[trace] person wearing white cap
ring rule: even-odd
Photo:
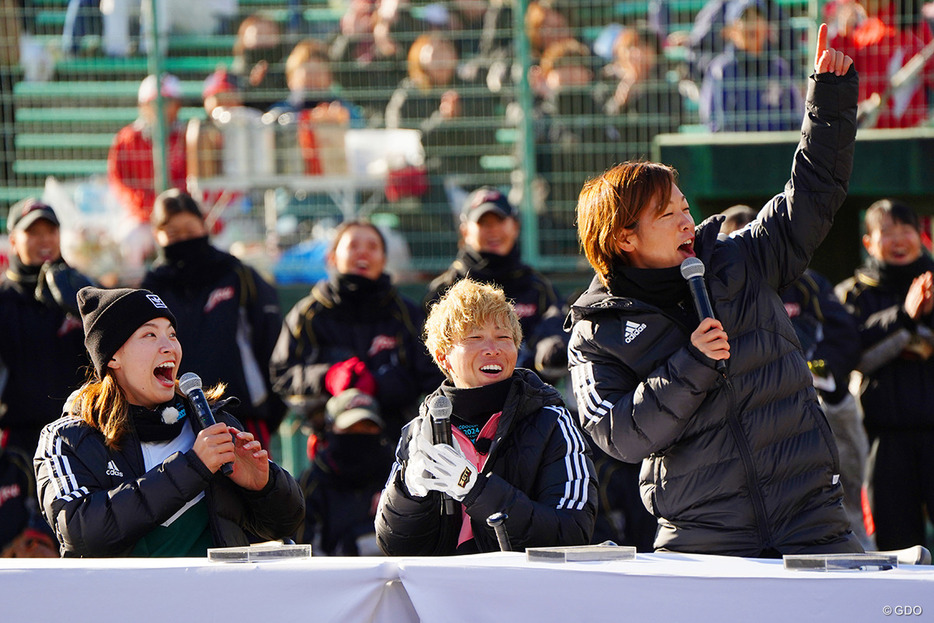
[[[150,75],[141,82],[138,93],[139,117],[131,124],[121,129],[116,135],[108,156],[108,179],[112,188],[131,216],[138,222],[148,225],[150,212],[157,193],[154,184],[152,128],[156,120],[156,76]],[[181,107],[182,90],[178,78],[170,74],[164,74],[161,81],[162,107],[168,131],[168,181],[172,186],[185,189],[186,169],[184,143],[184,126],[178,123],[178,114]]]
[[[139,117],[132,123],[122,128],[115,137],[108,154],[108,181],[111,189],[125,210],[128,221],[126,231],[120,236],[128,264],[139,268],[154,251],[155,247],[149,224],[150,213],[157,193],[165,189],[155,189],[155,176],[153,130],[157,113],[157,76],[149,75],[141,82],[138,93]],[[162,110],[165,118],[167,161],[166,182],[170,187],[186,189],[187,172],[184,124],[178,121],[178,114],[181,107],[182,90],[178,77],[165,73],[158,82],[161,86]]]

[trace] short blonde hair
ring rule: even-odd
[[[446,354],[454,344],[471,330],[491,322],[510,330],[517,349],[522,341],[522,329],[518,317],[513,306],[500,288],[490,284],[481,283],[465,278],[455,284],[431,308],[425,324],[425,343],[435,363],[444,371],[444,367],[438,359],[438,353]]]

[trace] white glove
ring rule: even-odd
[[[427,496],[429,491],[425,484],[432,477],[426,472],[427,464],[427,455],[423,452],[417,451],[414,455],[410,453],[409,458],[403,474],[403,481],[409,493],[414,497],[421,498]]]
[[[411,433],[407,447],[408,460],[403,475],[404,483],[410,494],[415,497],[425,497],[429,491],[422,483],[431,476],[426,473],[427,457],[421,448],[432,445],[431,428],[429,419],[425,417],[411,423]]]
[[[425,458],[423,469],[431,477],[425,478],[417,475],[413,476],[417,484],[429,489],[448,494],[452,498],[458,501],[462,501],[475,485],[478,475],[477,467],[470,462],[459,449],[446,444],[428,445],[421,450]]]

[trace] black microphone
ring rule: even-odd
[[[202,380],[198,375],[192,372],[189,372],[182,375],[179,380],[179,387],[189,400],[203,428],[209,427],[215,424],[216,422],[205,395],[202,388]],[[232,463],[225,463],[220,468],[222,473],[227,476],[230,476],[233,470]]]
[[[705,267],[702,261],[695,257],[688,257],[681,263],[680,270],[682,276],[688,283],[689,288],[700,322],[707,318],[716,318],[709,298],[704,279]],[[727,360],[717,360],[715,364],[716,370],[724,376],[727,372]]]
[[[450,418],[453,408],[451,401],[445,395],[437,395],[429,402],[428,410],[431,421],[432,440],[433,444],[446,444],[453,447],[453,438],[451,430]],[[456,507],[455,500],[446,494],[442,494],[444,502],[444,511],[445,515],[454,515],[456,512]]]

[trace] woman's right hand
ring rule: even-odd
[[[914,279],[907,294],[904,306],[906,312],[913,320],[917,321],[923,316],[931,314],[934,309],[934,278],[931,271],[927,271]]]
[[[232,463],[235,459],[235,444],[226,424],[221,422],[204,429],[198,433],[193,448],[196,455],[212,473],[216,473],[224,463]]]
[[[710,359],[716,361],[727,359],[730,357],[730,345],[728,341],[728,337],[720,321],[713,318],[705,318],[691,335],[691,342],[693,346]]]

